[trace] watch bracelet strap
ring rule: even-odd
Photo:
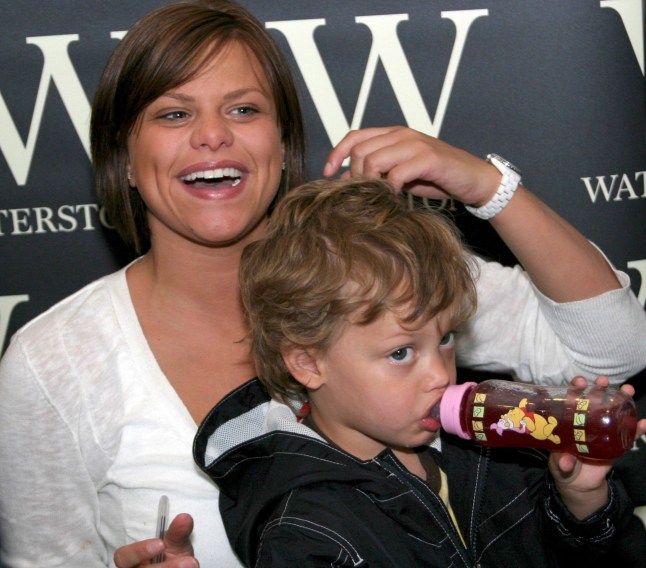
[[[502,211],[512,198],[521,181],[521,175],[510,168],[506,168],[503,174],[502,180],[496,192],[490,201],[480,207],[465,206],[468,212],[481,219],[486,220],[490,219]]]

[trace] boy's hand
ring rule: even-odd
[[[584,519],[606,505],[608,501],[608,488],[606,477],[612,468],[613,460],[590,460],[569,454],[557,452],[553,452],[550,457],[549,468],[562,499],[570,512],[578,519]],[[637,422],[636,439],[646,433],[646,418]],[[572,380],[571,385],[579,387],[585,387],[587,382],[584,378],[578,377]],[[599,377],[595,380],[595,384],[604,387],[608,387],[608,379],[604,377]],[[621,390],[630,395],[634,396],[634,388],[629,385],[622,385]]]

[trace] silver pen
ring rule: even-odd
[[[166,530],[166,526],[169,513],[169,500],[166,495],[162,495],[159,501],[157,522],[156,537],[163,540]],[[164,554],[162,553],[154,558],[152,562],[154,564],[161,563],[164,559]]]

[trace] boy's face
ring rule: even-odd
[[[309,392],[313,418],[322,432],[343,449],[362,459],[371,459],[387,446],[397,450],[424,445],[437,436],[439,424],[428,417],[430,409],[439,399],[448,385],[455,383],[456,377],[454,342],[450,318],[445,312],[415,330],[403,326],[395,313],[389,311],[369,325],[349,324],[343,328],[327,351],[316,356],[317,370],[321,381],[320,386]]]

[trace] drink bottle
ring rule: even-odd
[[[583,388],[570,386],[546,386],[501,380],[487,380],[480,383],[471,382],[448,387],[443,396],[431,413],[437,417],[445,431],[487,446],[514,447],[534,447],[553,451],[566,452],[593,459],[611,459],[619,456],[632,447],[637,425],[636,407],[632,398],[617,387],[590,385]]]

